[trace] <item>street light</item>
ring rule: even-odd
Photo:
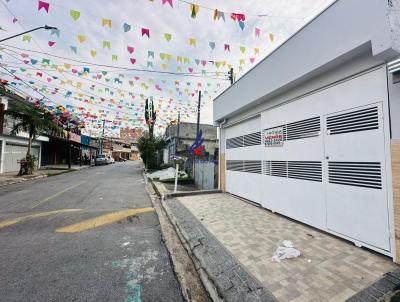
[[[29,33],[40,29],[51,30],[57,30],[57,27],[55,27],[46,25],[44,26],[38,27],[21,33],[14,35],[4,39],[0,40],[0,43],[13,38]]]

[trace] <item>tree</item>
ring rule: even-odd
[[[33,173],[35,157],[31,156],[32,142],[45,130],[51,130],[57,132],[61,131],[53,115],[49,112],[28,103],[17,102],[10,104],[10,109],[3,111],[5,115],[10,117],[15,120],[11,133],[13,136],[20,132],[24,132],[28,133],[29,140],[28,141],[28,148],[25,159],[21,161],[21,168],[19,174],[20,175]]]
[[[150,103],[148,98],[147,100],[146,98],[145,107],[145,119],[147,124],[149,128],[149,133],[151,138],[153,137],[154,133],[154,126],[156,119],[156,112],[154,109],[154,103],[152,98],[150,98]]]
[[[139,138],[137,145],[141,157],[145,165],[149,169],[153,170],[159,168],[161,162],[159,159],[160,151],[167,145],[164,139],[156,137],[151,137],[143,136]]]

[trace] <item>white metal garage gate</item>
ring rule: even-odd
[[[389,255],[391,254],[389,209],[392,205],[388,195],[389,182],[387,178],[389,166],[387,162],[390,138],[384,118],[387,114],[387,95],[386,68],[382,67],[279,107],[263,112],[261,116],[226,129],[226,191],[259,203],[267,208],[316,227],[353,241],[358,245],[362,245]]]
[[[18,171],[20,168],[20,164],[17,162],[25,157],[28,149],[27,145],[15,143],[7,142],[5,146],[4,159],[4,163],[3,172],[11,172]],[[36,156],[37,159],[39,159],[40,150],[40,146],[32,146],[31,153],[32,155]]]

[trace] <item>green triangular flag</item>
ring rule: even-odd
[[[168,33],[165,33],[164,36],[166,41],[168,42],[172,39],[172,35]]]
[[[80,15],[80,12],[75,10],[70,10],[70,15],[75,22],[77,19],[79,19]]]

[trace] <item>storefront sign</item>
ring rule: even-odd
[[[264,130],[264,141],[265,147],[279,147],[283,146],[284,140],[284,132],[283,127],[278,127],[276,128]]]
[[[89,145],[89,137],[85,135],[81,135],[81,143],[85,145]]]
[[[70,134],[70,140],[76,142],[81,143],[81,139],[80,135],[76,134],[72,132],[68,133]]]

